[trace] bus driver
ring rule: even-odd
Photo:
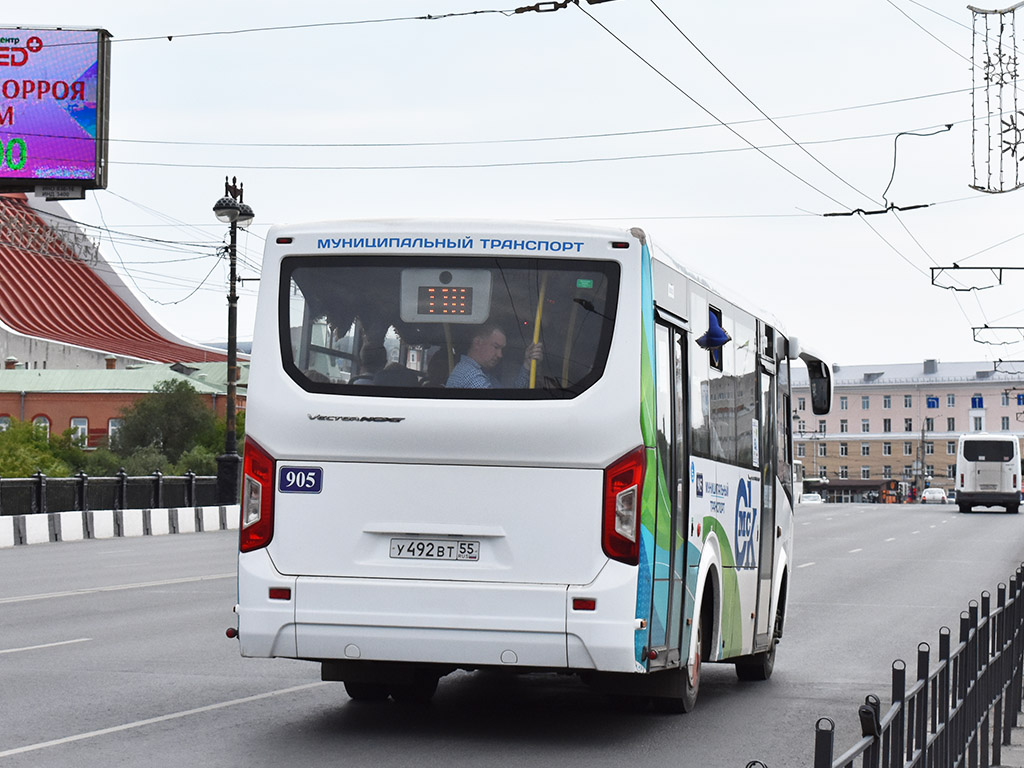
[[[446,388],[503,388],[503,383],[490,372],[495,370],[501,361],[507,341],[505,334],[494,324],[485,324],[474,333],[467,352],[454,367],[445,384]],[[512,385],[513,388],[525,388],[529,381],[530,361],[535,360],[539,362],[543,359],[543,344],[538,342],[530,345],[526,348],[523,365],[519,370]]]

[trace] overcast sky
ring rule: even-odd
[[[50,0],[8,7],[0,25],[105,27],[112,34],[109,186],[65,207],[76,219],[123,233],[197,244],[186,248],[105,239],[101,250],[168,328],[191,340],[211,341],[226,335],[226,264],[215,255],[227,232],[211,213],[227,175],[238,176],[257,221],[241,239],[244,277],[257,277],[263,238],[270,224],[313,220],[396,216],[565,220],[645,229],[658,244],[730,295],[738,294],[775,314],[785,329],[839,364],[1024,359],[1021,332],[999,335],[1003,347],[975,343],[972,326],[1024,326],[1024,272],[1005,272],[1003,287],[959,294],[931,285],[931,266],[1024,266],[1024,192],[991,195],[972,190],[972,13],[955,0],[887,0],[700,3],[673,0],[622,0],[546,13],[461,15],[425,20],[416,17],[513,9],[493,0],[387,0],[331,2],[144,3]],[[256,283],[246,283],[239,306],[240,337],[250,333]],[[824,213],[883,208],[885,202],[925,209],[869,216],[824,217]],[[893,181],[894,136],[900,132],[934,130],[952,122],[949,133],[900,137]]]

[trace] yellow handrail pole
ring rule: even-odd
[[[535,325],[533,339],[533,344],[537,344],[539,340],[542,315],[546,289],[547,274],[545,273],[542,277],[535,319]],[[530,369],[529,388],[534,390],[536,381],[537,359],[531,359],[530,364]]]

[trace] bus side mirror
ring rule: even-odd
[[[806,365],[809,376],[812,412],[816,415],[824,415],[830,412],[831,408],[833,386],[830,366],[821,359],[806,351],[801,351],[800,357]]]

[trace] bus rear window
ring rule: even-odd
[[[292,378],[308,392],[432,398],[541,399],[573,397],[591,386],[603,373],[614,324],[620,265],[605,261],[477,257],[333,256],[294,256],[283,259],[280,304],[282,362]]]
[[[963,442],[963,455],[966,460],[978,462],[1007,462],[1012,460],[1014,456],[1014,448],[1013,443],[1003,440],[971,440]]]

